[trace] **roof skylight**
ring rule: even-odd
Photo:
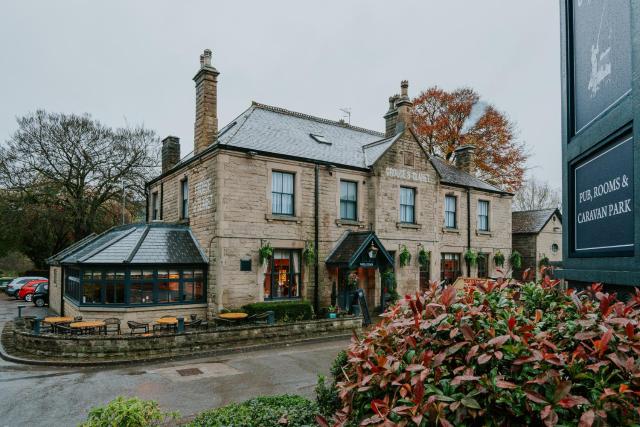
[[[310,137],[317,141],[317,142],[329,145],[333,144],[322,135],[314,134],[310,134]]]

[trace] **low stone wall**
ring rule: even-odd
[[[362,330],[362,317],[347,317],[347,318],[281,323],[273,325],[253,325],[224,328],[213,328],[176,334],[172,333],[143,335],[107,335],[63,336],[51,334],[34,335],[28,330],[17,328],[13,330],[13,348],[22,354],[51,358],[133,359],[177,356],[269,344],[280,344],[305,339],[349,335],[354,330]]]

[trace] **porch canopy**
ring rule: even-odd
[[[370,231],[358,232],[350,231],[338,243],[325,262],[329,266],[352,270],[360,267],[367,268],[389,268],[393,269],[394,262],[392,257],[384,247],[374,232]]]

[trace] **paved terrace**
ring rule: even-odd
[[[51,427],[76,425],[84,419],[90,407],[105,403],[120,395],[157,400],[165,410],[178,410],[185,416],[230,403],[242,401],[255,396],[291,393],[312,397],[318,373],[327,374],[332,361],[339,351],[348,345],[348,340],[340,340],[192,360],[103,368],[67,368],[20,365],[0,360],[0,426],[46,426]],[[0,293],[0,329],[5,321],[16,316],[18,302]],[[28,305],[22,314],[43,316],[47,310]],[[190,375],[182,369],[197,368],[200,373]]]

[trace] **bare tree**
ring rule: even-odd
[[[527,179],[519,190],[515,195],[513,199],[513,209],[516,211],[533,210],[549,208],[557,208],[561,209],[561,192],[551,186],[548,182],[539,180],[532,177]]]
[[[111,129],[88,115],[49,113],[41,110],[17,119],[18,129],[0,151],[0,185],[4,191],[21,195],[23,199],[38,201],[54,199],[70,222],[70,228],[73,234],[72,240],[80,239],[103,225],[102,221],[105,211],[112,210],[113,203],[121,203],[123,181],[125,181],[130,199],[127,203],[133,209],[136,202],[144,199],[144,183],[157,173],[158,159],[158,141],[154,132],[141,126]]]

